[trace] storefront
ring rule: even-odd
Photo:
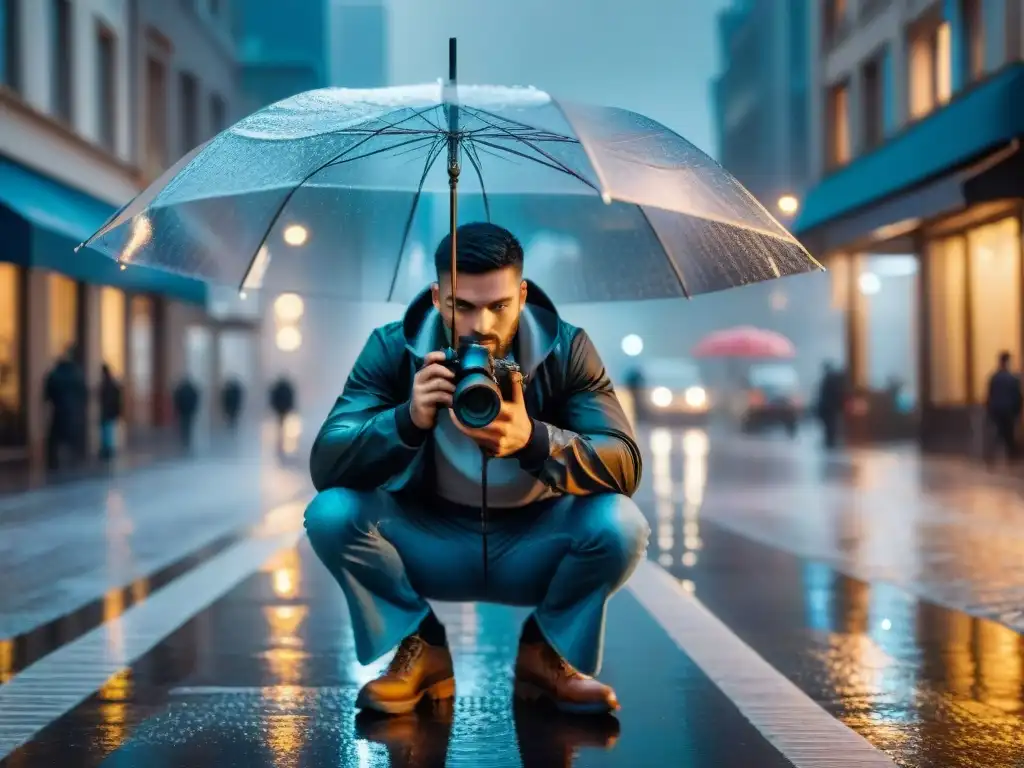
[[[988,379],[996,367],[999,355],[1005,350],[1012,355],[1014,368],[1021,370],[1024,291],[1022,275],[1020,206],[1015,202],[973,211],[976,221],[969,224],[955,221],[934,227],[927,240],[922,279],[927,313],[922,342],[926,345],[922,357],[926,409],[922,421],[922,438],[932,447],[955,447],[959,440],[952,436],[969,434],[976,443],[967,447],[974,451],[980,450],[980,408],[986,401]]]
[[[75,253],[73,248],[95,231],[115,211],[112,206],[0,156],[0,450],[0,459],[40,456],[48,417],[42,397],[44,379],[57,358],[74,349],[88,381],[90,392],[95,392],[103,363],[125,384],[128,425],[146,432],[167,422],[166,393],[178,351],[184,342],[164,320],[172,304],[203,316],[207,299],[203,283],[139,266],[121,271],[112,260],[87,250]],[[87,448],[95,448],[98,431],[97,402],[90,402]]]
[[[24,365],[25,329],[24,272],[18,265],[0,262],[0,457],[22,453],[27,443],[24,404]]]
[[[849,379],[856,393],[848,417],[851,436],[867,438],[917,436],[928,449],[978,454],[985,427],[982,409],[989,379],[1003,350],[1011,353],[1016,370],[1024,369],[1024,263],[1022,259],[1022,212],[1024,208],[1024,65],[1016,63],[969,88],[937,112],[915,122],[885,144],[847,164],[813,189],[794,228],[807,247],[832,270],[834,294],[846,317]],[[902,377],[903,409],[893,405],[891,381]],[[885,268],[899,262],[902,271]]]

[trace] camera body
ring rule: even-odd
[[[512,397],[513,375],[522,371],[516,363],[503,359],[495,359],[487,347],[479,343],[472,337],[460,337],[458,350],[450,347],[444,350],[446,358],[443,364],[455,374],[455,393],[453,397],[452,410],[461,423],[468,428],[477,429],[485,427],[495,419],[500,411],[502,401]]]

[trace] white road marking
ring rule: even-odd
[[[627,584],[633,595],[689,658],[695,663],[769,742],[797,768],[896,768],[893,761],[864,738],[836,719],[763,659],[695,598],[685,591],[680,583],[653,561],[643,561]]]
[[[265,516],[265,528],[172,582],[123,614],[48,655],[16,675],[0,687],[0,761],[43,729],[87,698],[109,680],[149,651],[163,639],[253,573],[278,552],[296,545],[302,533],[301,516],[306,504],[305,500],[277,507]]]

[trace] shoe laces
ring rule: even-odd
[[[544,651],[544,656],[550,673],[556,677],[569,678],[578,677],[582,675],[552,647],[545,642]]]
[[[424,645],[424,641],[418,637],[414,636],[410,636],[403,640],[398,649],[388,668],[389,673],[400,675],[404,675],[411,671],[412,666],[421,655]]]

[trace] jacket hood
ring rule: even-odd
[[[528,291],[526,303],[520,315],[520,323],[514,343],[516,359],[526,379],[551,353],[557,341],[560,319],[552,301],[535,283],[527,280]],[[404,316],[402,325],[407,348],[417,361],[421,361],[428,353],[447,347],[447,340],[440,312],[433,305],[429,286],[411,302]]]

